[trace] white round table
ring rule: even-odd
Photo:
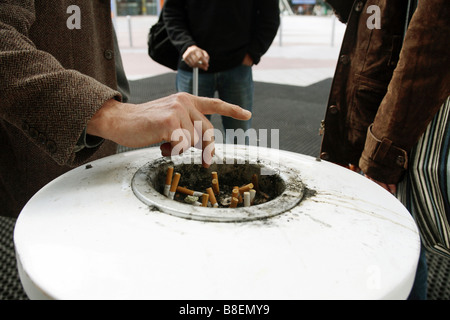
[[[307,156],[279,150],[266,150],[269,155],[276,152],[282,165],[300,170],[300,178],[309,192],[297,206],[279,215],[261,220],[241,222],[209,222],[185,219],[158,211],[146,205],[135,196],[131,187],[131,180],[138,169],[161,156],[158,148],[150,148],[114,155],[75,169],[56,179],[40,190],[27,204],[17,220],[14,236],[20,278],[27,294],[32,299],[330,299],[406,299],[413,284],[420,248],[420,239],[414,220],[398,200],[379,186],[360,175],[336,165]],[[257,147],[250,147],[250,152],[256,152]],[[217,151],[223,150],[223,146],[217,145]]]

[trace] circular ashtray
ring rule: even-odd
[[[241,222],[267,218],[278,215],[289,210],[297,205],[302,200],[304,192],[304,185],[300,182],[299,171],[279,165],[274,167],[262,159],[253,162],[237,157],[223,159],[220,163],[214,163],[207,169],[200,164],[190,163],[184,163],[178,164],[165,158],[159,158],[141,167],[134,175],[132,181],[132,190],[139,199],[147,205],[155,207],[162,212],[183,218],[203,221],[220,222]],[[164,194],[166,175],[169,167],[174,167],[173,172],[181,174],[179,185],[188,189],[204,193],[207,188],[211,186],[211,176],[213,172],[217,173],[221,192],[217,196],[218,207],[204,207],[186,203],[182,200],[171,199]],[[227,195],[231,194],[234,186],[240,186],[249,184],[255,175],[258,179],[258,190],[253,205],[245,207],[229,208],[226,202]]]

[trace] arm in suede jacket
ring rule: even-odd
[[[420,0],[405,35],[405,26],[407,7],[407,1],[389,0],[376,1],[372,0],[361,1],[329,0],[336,13],[347,25],[338,63],[330,94],[325,120],[325,132],[322,143],[321,158],[343,165],[352,164],[358,166],[370,177],[380,182],[394,184],[400,181],[408,165],[408,154],[423,133],[430,122],[450,94],[450,40],[450,27],[448,20],[450,9],[446,0]],[[381,29],[371,29],[367,27],[367,19],[374,13],[366,9],[372,5],[377,5],[381,11]]]

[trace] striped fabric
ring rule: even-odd
[[[427,249],[450,258],[450,228],[449,224],[450,218],[450,159],[449,155],[450,141],[450,96],[432,121],[410,155],[410,167],[404,180],[399,184],[397,196],[414,217],[419,228],[423,244]]]

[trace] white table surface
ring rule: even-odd
[[[161,157],[158,147],[119,154],[90,163],[91,169],[81,166],[56,179],[43,188],[30,200],[18,218],[14,235],[20,277],[29,298],[37,299],[406,299],[412,286],[420,250],[418,230],[411,216],[396,198],[374,183],[360,175],[336,165],[307,156],[276,150],[284,166],[296,168],[301,172],[300,178],[308,189],[317,192],[289,211],[275,217],[259,221],[229,223],[188,220],[150,209],[134,195],[130,185],[134,173],[148,162]]]

